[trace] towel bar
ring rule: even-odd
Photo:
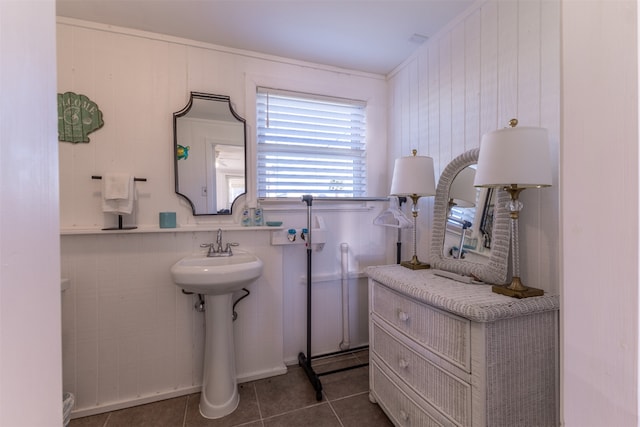
[[[123,220],[122,215],[118,214],[118,226],[116,227],[103,228],[102,230],[124,230],[135,229],[138,227],[136,226],[132,226],[124,227],[123,224]],[[141,178],[133,177],[134,181],[138,181],[145,182],[148,180],[145,178]],[[92,175],[91,178],[94,179],[102,179],[102,176],[98,175]]]

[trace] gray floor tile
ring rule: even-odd
[[[331,401],[331,405],[341,421],[344,427],[359,427],[363,426],[372,427],[389,427],[393,425],[378,405],[370,402],[368,392],[365,393],[333,401]]]
[[[216,419],[206,419],[200,414],[199,409],[200,393],[190,395],[187,409],[185,427],[228,427],[240,425],[255,421],[259,422],[261,418],[258,406],[254,383],[244,383],[238,385],[239,389],[240,401],[237,409],[232,413],[222,418]]]
[[[228,416],[214,420],[204,419],[199,412],[199,393],[102,414],[71,420],[70,427],[260,427],[387,427],[392,425],[378,405],[368,402],[368,366],[318,376],[323,386],[323,401],[316,401],[316,394],[303,369],[298,366],[289,366],[286,374],[239,385],[240,401],[238,409]],[[368,362],[369,352],[365,350],[312,360],[313,369],[318,374]]]
[[[322,403],[317,405],[300,409],[270,418],[264,420],[264,427],[340,427],[340,422],[332,410],[328,403]]]
[[[261,412],[263,417],[265,418],[302,408],[318,403],[315,397],[316,394],[305,373],[300,367],[290,365],[287,374],[256,381],[255,385]]]
[[[104,427],[107,420],[109,416],[109,413],[102,413],[104,414],[99,414],[91,416],[74,419],[70,420],[69,427]]]
[[[129,427],[133,426],[140,427],[174,427],[183,425],[187,401],[187,396],[183,396],[177,398],[165,400],[112,412],[107,422],[106,427]]]
[[[320,379],[323,386],[324,393],[329,400],[337,399],[368,391],[369,387],[369,382],[368,365],[356,368],[324,375],[320,375]],[[357,359],[351,360],[341,360],[334,363],[324,365],[315,371],[319,374],[329,371],[353,366],[357,364]]]

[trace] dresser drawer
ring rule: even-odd
[[[407,298],[372,280],[371,281],[371,310],[395,328],[431,351],[464,370],[470,373],[470,321]]]
[[[461,425],[471,425],[471,385],[446,370],[442,363],[438,364],[437,357],[431,356],[436,360],[430,361],[390,335],[386,330],[375,322],[371,322],[371,342],[373,352],[387,367],[433,406],[438,409],[457,423]]]
[[[402,387],[397,384],[391,379],[392,375],[385,373],[383,368],[373,360],[370,366],[371,372],[370,381],[373,392],[379,403],[396,426],[409,427],[433,427],[456,426],[454,424],[425,403],[418,404],[419,398],[409,396],[410,392],[403,391]]]

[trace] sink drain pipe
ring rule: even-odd
[[[250,291],[245,288],[241,288],[245,293],[233,303],[232,310],[232,320],[234,321],[237,319],[238,315],[235,309],[236,305],[243,299],[250,295]],[[205,300],[203,294],[198,294],[198,300],[194,306],[195,310],[199,312],[205,312]],[[192,295],[195,293],[182,289],[182,293],[186,295]]]
[[[246,293],[244,295],[239,298],[233,303],[232,310],[232,318],[234,322],[236,320],[238,316],[236,311],[235,310],[236,305],[243,299],[250,295],[250,291],[248,289],[244,288],[241,289]]]

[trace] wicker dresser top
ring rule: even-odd
[[[559,296],[545,293],[544,296],[520,299],[513,298],[493,293],[490,285],[468,284],[455,281],[447,278],[434,275],[431,270],[411,270],[398,265],[387,265],[385,266],[370,266],[365,269],[365,273],[371,278],[394,290],[435,307],[437,307],[476,322],[488,322],[547,311],[558,310],[559,306]]]

